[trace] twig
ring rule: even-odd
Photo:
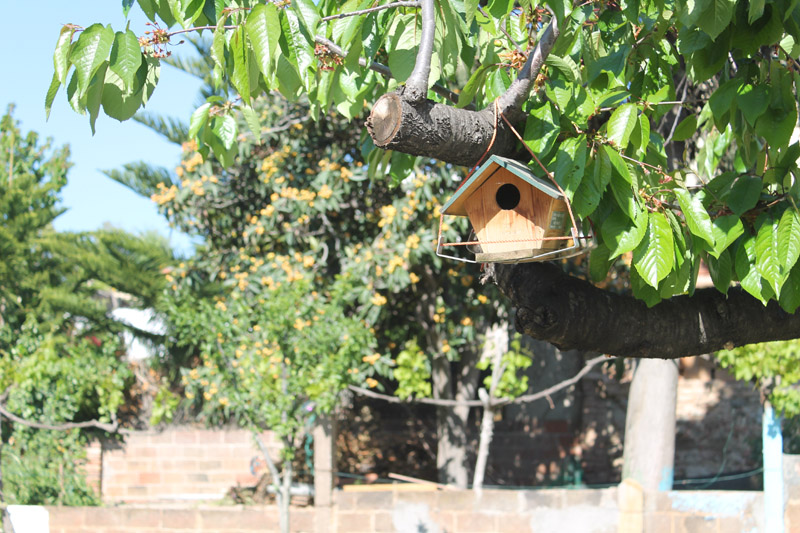
[[[27,420],[16,415],[7,410],[3,405],[0,405],[0,415],[13,422],[36,429],[63,431],[74,429],[79,429],[96,428],[111,433],[115,433],[119,431],[119,425],[116,421],[111,424],[104,423],[94,420],[84,422],[56,424],[52,423],[44,423]]]
[[[570,378],[538,392],[513,398],[506,398],[492,399],[489,404],[491,407],[532,402],[538,400],[547,398],[551,395],[564,389],[580,381],[597,364],[615,359],[615,357],[609,357],[605,355],[601,355],[586,362],[584,367],[574,376]],[[350,385],[348,389],[361,395],[393,403],[416,403],[428,405],[456,407],[460,406],[469,407],[482,407],[486,405],[480,400],[466,400],[468,401],[425,398],[417,398],[401,399],[395,396],[380,393],[364,388]]]
[[[204,30],[216,31],[220,27],[217,25],[206,25],[208,26],[193,27],[174,31],[166,33],[166,37],[171,37],[175,35],[197,31]],[[238,25],[229,25],[227,26],[222,26],[223,29],[228,30],[234,30],[238,28]]]
[[[422,7],[421,11],[422,17],[421,37],[414,68],[406,82],[404,95],[409,102],[414,103],[423,101],[427,96],[431,67],[431,60],[433,52],[435,33],[435,17],[434,0],[422,0]]]
[[[399,7],[408,7],[417,8],[421,6],[421,2],[418,0],[414,1],[399,1],[384,5],[346,13],[342,13],[321,18],[320,21],[324,22],[337,19],[341,19],[347,17],[356,16],[387,9]]]

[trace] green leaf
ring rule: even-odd
[[[251,107],[247,106],[241,106],[241,110],[249,129],[250,129],[254,136],[257,142],[260,142],[261,136],[261,129],[259,116],[257,112]]]
[[[230,41],[230,48],[232,52],[233,60],[233,71],[230,79],[232,84],[239,94],[246,105],[249,105],[251,80],[249,75],[248,52],[247,39],[244,27],[240,26],[234,31]],[[256,80],[251,81],[256,82]]]
[[[211,103],[205,103],[196,109],[192,114],[190,120],[190,125],[188,135],[191,138],[196,138],[201,129],[204,127],[207,122],[211,105]]]
[[[638,119],[638,108],[633,104],[628,103],[622,105],[614,111],[607,124],[607,136],[620,150],[624,150],[628,144],[630,136],[633,131]]]
[[[637,218],[632,221],[627,215],[615,209],[603,223],[601,229],[601,233],[603,241],[609,250],[609,257],[613,259],[625,253],[633,250],[640,244],[646,233],[648,228],[648,216],[646,212],[641,212]]]
[[[137,0],[140,7],[150,21],[155,22],[156,11],[157,7],[153,2],[157,0]]]
[[[726,203],[733,213],[739,216],[755,207],[759,199],[763,183],[761,179],[754,176],[743,175],[736,178],[732,184],[730,192],[727,196]]]
[[[281,29],[278,9],[271,3],[255,5],[249,15],[246,22],[246,30],[261,73],[267,81],[271,78],[276,54],[278,49],[278,39]],[[215,43],[217,37],[215,32]]]
[[[49,119],[49,115],[51,110],[52,104],[59,89],[61,84],[56,73],[54,73],[52,79],[52,80],[47,92],[45,102],[46,119]]]
[[[564,76],[568,82],[574,83],[581,80],[581,74],[580,69],[572,58],[568,56],[560,57],[553,54],[549,54],[545,61],[545,64],[560,71]]]
[[[126,19],[127,18],[131,8],[133,5],[135,0],[122,0],[123,15]]]
[[[584,176],[579,188],[575,196],[574,205],[575,212],[580,218],[584,218],[592,214],[599,204],[602,197],[611,178],[612,168],[607,152],[603,150],[599,150],[596,157],[591,166],[591,172]]]
[[[745,291],[766,304],[767,300],[763,295],[764,289],[762,286],[762,277],[757,270],[755,266],[756,260],[756,238],[751,235],[746,235],[740,242],[736,253],[735,262],[735,270],[741,286]]]
[[[120,121],[126,120],[132,117],[140,107],[144,105],[152,94],[158,81],[159,71],[157,60],[149,58],[142,64],[137,72],[133,87],[126,88],[121,78],[108,68],[106,73],[102,97],[102,103],[104,111],[107,115]]]
[[[712,248],[715,244],[712,223],[711,219],[707,211],[697,196],[692,196],[686,189],[675,189],[674,191],[679,203],[688,227],[692,234],[698,236],[708,243]]]
[[[77,77],[77,97],[83,97],[94,74],[102,63],[107,60],[114,40],[114,33],[110,26],[105,27],[101,24],[94,24],[83,31],[73,46],[70,55],[69,61],[75,66]]]
[[[633,259],[635,268],[644,281],[654,288],[658,288],[658,284],[671,272],[674,264],[674,243],[672,230],[666,216],[662,213],[656,212],[649,215],[647,231],[644,238],[635,250]]]
[[[539,106],[532,109],[527,119],[523,138],[526,144],[536,153],[543,156],[549,152],[552,148],[560,131],[558,113],[554,106],[548,100]]]
[[[482,65],[472,73],[468,81],[459,95],[458,102],[456,107],[462,108],[465,107],[471,103],[478,91],[483,85],[489,70],[494,65]]]
[[[778,254],[780,270],[784,279],[786,279],[800,256],[800,215],[792,206],[785,210],[780,219],[777,232],[778,242]]]
[[[697,131],[697,117],[694,115],[690,115],[679,123],[674,132],[672,139],[674,141],[684,141],[691,138]]]
[[[782,288],[779,300],[779,302],[782,308],[789,313],[794,313],[800,305],[800,265],[796,265],[791,270]]]
[[[320,19],[315,3],[311,0],[293,0],[290,7],[296,12],[308,35],[312,36],[316,34],[316,30]]]
[[[97,70],[90,83],[86,95],[86,106],[89,113],[90,125],[93,136],[95,133],[95,125],[102,101],[102,97],[106,73],[108,66],[108,62],[104,62]]]
[[[604,244],[600,244],[591,251],[589,259],[589,267],[590,279],[596,283],[600,283],[606,279],[609,269],[613,261],[610,257],[610,251]]]
[[[706,8],[697,20],[697,25],[710,36],[714,40],[726,29],[731,20],[735,6],[735,1],[729,0],[710,0]]]
[[[725,250],[720,254],[718,259],[712,256],[706,257],[706,262],[708,266],[710,275],[715,287],[721,292],[726,294],[731,284],[733,277],[733,263],[729,251]]]
[[[296,66],[297,73],[303,85],[307,91],[310,91],[314,83],[315,59],[313,46],[311,44],[311,38],[295,12],[290,9],[283,9],[280,13],[282,32],[282,37],[285,38],[288,47],[290,62]],[[280,69],[277,74],[281,75]]]
[[[778,296],[780,293],[780,288],[783,282],[779,246],[778,228],[779,222],[771,213],[767,213],[760,216],[757,222],[757,233],[755,241],[756,264],[756,269],[763,278],[770,283],[772,289]]]
[[[166,0],[173,18],[181,24],[184,29],[189,28],[192,24],[202,13],[205,2],[205,0]],[[163,16],[160,10],[159,14]],[[163,6],[163,0],[161,0]]]
[[[572,201],[574,196],[580,185],[584,174],[588,150],[585,135],[566,139],[559,144],[555,162],[554,177],[564,191],[568,199]]]
[[[766,110],[769,103],[768,92],[766,86],[762,85],[755,86],[747,84],[740,87],[737,92],[737,103],[748,123],[753,127],[757,120]]]
[[[797,110],[793,102],[788,104],[787,108],[780,108],[768,107],[766,111],[759,117],[755,125],[756,133],[764,138],[771,147],[779,147],[788,145],[797,120]]]
[[[130,87],[134,83],[134,78],[143,61],[143,57],[137,37],[132,31],[128,30],[125,32],[116,32],[111,50],[110,61],[110,69],[121,78],[126,88]]]
[[[612,174],[610,182],[612,192],[615,198],[617,203],[624,213],[632,220],[636,218],[638,211],[636,199],[634,195],[636,194],[632,186],[632,177],[629,169],[620,155],[612,146],[604,145],[600,148],[605,151],[612,165]]]
[[[749,0],[748,5],[748,23],[751,25],[763,15],[765,4],[765,0]]]
[[[419,28],[417,27],[415,18],[409,14],[395,17],[389,32],[390,38],[387,44],[386,49],[388,53],[388,65],[398,82],[404,82],[412,72],[415,61]]]
[[[75,30],[73,27],[65,26],[61,29],[54,53],[54,64],[55,74],[60,84],[66,84],[66,78],[69,67],[69,58],[72,44],[72,40]]]
[[[230,150],[236,140],[238,129],[235,119],[229,115],[226,115],[222,117],[214,117],[212,124],[212,131],[221,142],[226,150]]]
[[[465,8],[466,22],[468,26],[471,26],[477,12],[479,4],[479,0],[465,0],[464,4]]]
[[[332,21],[332,39],[344,49],[347,50],[356,37],[360,36],[362,27],[364,26],[366,17],[347,17]],[[356,11],[369,7],[369,0],[349,0],[340,6],[339,12],[344,13]]]
[[[712,230],[714,237],[714,247],[713,252],[709,252],[717,258],[721,252],[726,249],[742,235],[744,231],[744,227],[739,217],[735,215],[728,215],[715,218],[712,222]]]

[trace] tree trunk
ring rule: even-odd
[[[624,440],[624,450],[623,479],[635,479],[645,491],[671,491],[674,475],[674,465],[678,368],[677,361],[654,359],[647,359],[639,362],[634,374],[629,393]]]
[[[437,466],[440,483],[453,485],[459,488],[467,488],[469,468],[467,445],[469,407],[465,406],[452,407],[442,406],[437,408]],[[473,398],[476,392],[479,371],[476,366],[477,358],[474,352],[463,353],[460,363],[461,369],[457,377],[453,375],[450,361],[442,354],[434,358],[432,372],[433,390],[434,398],[442,399],[468,400]]]

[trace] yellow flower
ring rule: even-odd
[[[219,403],[223,406],[227,406],[231,403],[230,402],[227,397],[223,397],[219,399]]]
[[[371,355],[362,357],[362,361],[367,363],[371,365],[374,365],[380,358],[381,356],[382,355],[376,352]]]
[[[377,386],[378,385],[378,381],[372,378],[367,378],[366,380],[366,384],[367,384],[369,388],[373,388]]]
[[[374,305],[379,306],[385,305],[387,302],[387,298],[382,295],[378,293],[375,293],[371,299],[371,301]]]
[[[469,317],[464,317],[466,318],[462,319],[461,324],[465,326],[471,326],[473,323],[472,319]]]
[[[300,317],[296,318],[295,322],[293,326],[296,329],[300,331],[301,330],[306,326],[306,324]]]
[[[414,284],[418,283],[420,281],[420,277],[416,274],[412,272],[409,275],[411,282]]]
[[[477,296],[478,301],[482,304],[484,304],[488,301],[488,297],[482,294],[481,294]]]
[[[320,189],[317,194],[317,196],[321,198],[326,199],[330,198],[332,195],[332,189],[326,184],[324,184]]]

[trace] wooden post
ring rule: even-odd
[[[314,453],[313,459],[314,469],[314,486],[315,528],[316,533],[328,533],[333,531],[333,493],[335,474],[335,424],[332,419],[331,415],[323,415],[319,414],[313,431]]]

